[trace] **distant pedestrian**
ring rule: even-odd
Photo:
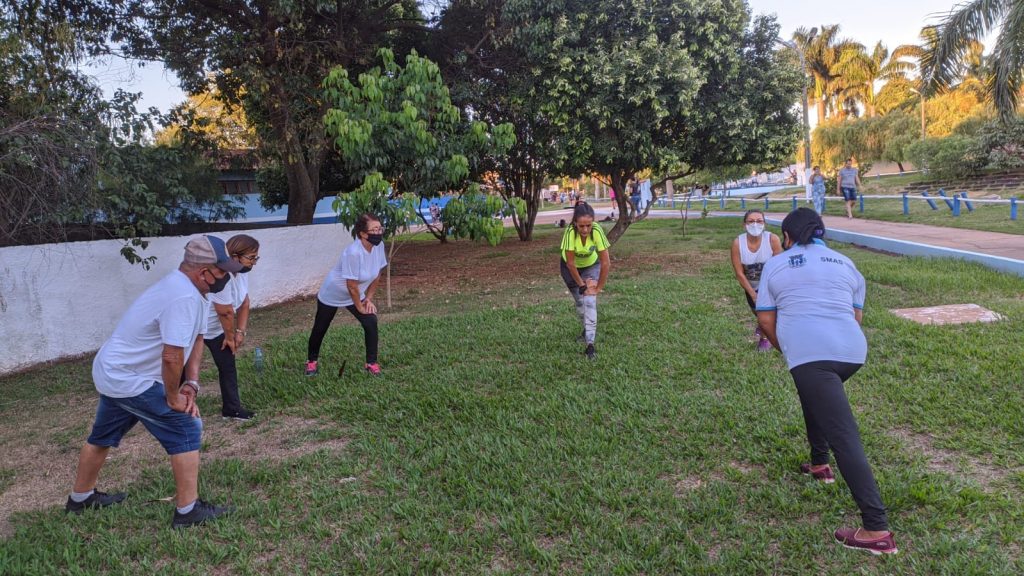
[[[365,369],[368,374],[375,376],[382,374],[378,361],[378,325],[377,308],[373,300],[382,270],[387,264],[383,243],[384,230],[379,219],[371,214],[362,214],[353,228],[354,240],[343,252],[337,263],[330,271],[321,286],[317,299],[317,309],[313,327],[309,338],[305,374],[311,376],[317,375],[320,349],[325,335],[339,308],[345,307],[360,323],[364,332],[365,354]]]
[[[798,208],[785,218],[782,225],[784,252],[768,261],[763,268],[756,306],[759,323],[763,333],[784,355],[801,403],[810,451],[810,462],[800,466],[800,471],[823,483],[834,483],[834,475],[829,465],[829,452],[834,455],[839,469],[861,513],[863,529],[843,528],[834,531],[835,540],[847,547],[882,554],[897,553],[897,548],[888,526],[886,510],[862,445],[857,423],[844,390],[844,383],[860,369],[866,360],[867,343],[861,327],[866,290],[865,279],[847,255],[829,249],[821,240],[826,230],[820,216],[808,208]]]
[[[825,200],[826,190],[825,179],[820,170],[820,166],[814,166],[811,178],[813,203],[816,211],[819,215],[823,214],[825,207]]]
[[[745,232],[733,241],[731,252],[731,260],[736,278],[744,292],[751,312],[754,312],[763,265],[773,256],[782,252],[781,242],[775,234],[765,230],[765,220],[763,212],[759,210],[750,210],[743,217]],[[754,334],[759,337],[758,350],[764,352],[773,348],[758,326]]]
[[[215,236],[202,236],[190,240],[186,246],[184,258],[178,268],[151,286],[130,305],[110,337],[94,358],[92,376],[100,397],[91,433],[80,453],[75,483],[65,506],[65,512],[79,514],[89,508],[101,508],[120,503],[127,496],[123,493],[109,494],[96,490],[98,477],[112,447],[117,448],[125,434],[139,422],[153,435],[169,456],[175,484],[175,511],[172,518],[173,529],[194,526],[231,512],[233,508],[216,506],[198,498],[198,480],[203,426],[195,399],[199,389],[198,378],[202,352],[202,336],[206,329],[208,307],[207,294],[220,292],[230,280],[230,273],[239,273],[243,264],[230,257],[223,241]]]
[[[211,305],[207,321],[207,330],[204,336],[205,345],[210,351],[218,371],[223,417],[246,421],[256,416],[241,404],[237,378],[236,355],[243,345],[247,335],[250,307],[250,300],[248,292],[248,274],[259,259],[259,241],[248,235],[240,234],[231,237],[225,245],[231,257],[242,265],[241,271],[233,275],[224,290],[210,296]]]
[[[839,170],[837,177],[837,185],[844,199],[848,219],[853,219],[853,209],[854,203],[857,199],[858,189],[862,186],[859,176],[859,170],[852,167],[852,159],[848,158],[843,168]]]
[[[595,223],[595,214],[593,209],[588,203],[581,203],[574,208],[572,221],[563,235],[560,250],[560,274],[574,300],[577,314],[582,324],[582,332],[576,340],[587,345],[584,352],[588,359],[594,359],[596,355],[595,345],[597,322],[597,296],[604,288],[610,269],[610,259],[608,250],[610,245],[600,225]]]

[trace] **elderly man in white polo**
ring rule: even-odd
[[[93,365],[93,379],[100,398],[92,431],[81,451],[74,488],[65,505],[66,512],[79,514],[88,508],[101,508],[119,503],[127,497],[124,493],[109,494],[95,490],[99,474],[111,447],[117,447],[125,434],[139,421],[157,439],[169,456],[176,486],[176,508],[172,520],[174,529],[197,525],[232,511],[231,507],[219,507],[198,499],[199,450],[201,441],[202,423],[194,398],[199,388],[197,380],[209,305],[205,295],[220,291],[243,265],[230,257],[222,240],[214,236],[200,236],[186,244],[184,259],[178,268],[149,288],[133,302],[95,358]],[[185,371],[189,379],[181,378]]]

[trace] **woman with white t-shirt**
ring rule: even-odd
[[[371,214],[362,214],[353,228],[354,241],[343,252],[337,263],[328,274],[319,290],[316,316],[309,340],[305,375],[312,376],[318,373],[318,361],[321,344],[338,309],[344,307],[359,321],[363,328],[366,351],[365,370],[371,375],[380,375],[381,369],[378,363],[378,339],[377,308],[372,300],[376,290],[382,269],[387,265],[383,242],[383,228],[378,218]]]
[[[251,236],[241,234],[231,237],[226,243],[226,249],[231,258],[243,265],[239,273],[233,274],[223,290],[209,295],[210,305],[204,342],[211,353],[218,370],[222,401],[222,417],[240,420],[250,420],[255,414],[242,406],[238,387],[235,355],[244,342],[247,332],[250,305],[247,274],[259,259],[259,242]]]
[[[744,214],[743,220],[745,231],[732,243],[731,259],[736,277],[745,294],[750,310],[754,311],[762,268],[769,258],[782,252],[781,240],[774,233],[764,231],[765,221],[763,211],[751,210]],[[754,332],[760,339],[758,345],[758,351],[771,351],[772,344],[764,337],[759,327]]]

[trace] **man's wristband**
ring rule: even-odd
[[[197,380],[186,380],[183,384],[183,386],[188,386],[193,387],[194,391],[195,389],[196,394],[198,394],[200,390],[200,386]]]
[[[243,336],[247,335],[247,332],[244,330],[236,328],[234,331],[236,333],[242,334]]]

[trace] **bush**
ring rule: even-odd
[[[977,141],[967,136],[953,135],[944,138],[931,138],[911,144],[906,149],[907,156],[915,165],[929,173],[933,177],[939,179],[957,179],[969,176],[977,172],[981,168],[975,160],[973,150]]]

